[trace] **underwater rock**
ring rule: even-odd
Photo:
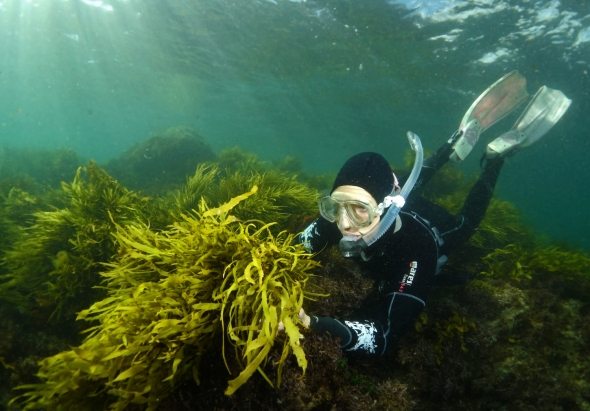
[[[118,158],[110,161],[106,166],[110,173],[119,179],[127,186],[133,189],[141,190],[152,193],[160,193],[168,190],[172,186],[178,186],[185,182],[186,178],[193,174],[197,164],[215,159],[215,155],[202,136],[195,131],[187,127],[174,127],[166,130],[132,147]]]
[[[48,187],[58,187],[62,181],[69,181],[75,173],[78,166],[82,165],[85,161],[73,151],[68,149],[58,149],[54,150],[27,148],[0,148],[0,185],[11,188],[15,186],[33,193],[41,193]]]

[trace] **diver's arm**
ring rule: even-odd
[[[434,243],[421,243],[423,247],[413,246],[409,258],[404,259],[402,266],[408,270],[390,277],[391,281],[384,282],[379,303],[375,304],[368,312],[360,312],[356,320],[341,320],[329,317],[320,317],[312,316],[310,320],[310,327],[314,332],[327,333],[339,338],[343,350],[371,355],[380,355],[385,353],[391,345],[413,326],[417,318],[425,306],[431,281],[436,269],[436,251]]]
[[[424,301],[420,298],[410,294],[395,292],[388,295],[385,302],[385,321],[380,321],[368,319],[356,321],[350,320],[341,320],[329,317],[310,316],[309,323],[312,331],[320,333],[326,333],[339,338],[341,348],[345,351],[369,355],[382,355],[387,351],[389,343],[404,334],[413,324],[425,305]]]
[[[310,316],[310,327],[313,332],[328,334],[339,339],[341,348],[345,351],[356,352],[369,355],[375,355],[384,353],[385,343],[384,334],[381,328],[376,322],[370,321],[351,321],[345,320],[341,321],[331,317],[326,317]]]
[[[328,221],[321,217],[319,217],[311,223],[299,234],[298,238],[299,242],[303,244],[307,251],[311,253],[315,253],[320,251],[330,244],[336,244],[342,236],[335,224]]]

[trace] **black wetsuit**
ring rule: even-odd
[[[374,244],[367,249],[364,258],[357,258],[366,275],[375,280],[375,288],[352,319],[311,316],[311,330],[318,332],[326,332],[340,338],[342,348],[347,351],[377,355],[385,353],[395,340],[411,327],[426,304],[428,294],[436,276],[446,261],[448,253],[468,239],[481,221],[489,204],[497,178],[503,162],[502,158],[487,162],[480,177],[471,190],[460,214],[456,217],[451,215],[442,208],[424,200],[409,201],[399,215],[402,227],[394,233],[395,224]],[[309,225],[299,238],[309,251],[318,252],[331,245],[337,245],[342,236],[336,225],[320,217]],[[448,159],[451,148],[446,144],[425,162],[414,191],[418,191]],[[418,197],[418,193],[412,193],[411,197]]]

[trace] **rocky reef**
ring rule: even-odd
[[[587,356],[590,338],[590,254],[537,237],[512,204],[495,198],[477,234],[451,258],[414,330],[401,339],[391,355],[369,360],[346,356],[332,337],[309,334],[299,323],[298,314],[301,305],[311,312],[345,316],[367,296],[374,284],[334,250],[310,257],[293,237],[316,214],[315,203],[325,178],[305,175],[291,158],[280,164],[270,164],[236,148],[215,155],[191,135],[175,132],[172,145],[159,136],[105,167],[92,163],[77,166],[60,186],[41,191],[33,172],[25,180],[15,174],[4,179],[0,199],[1,258],[0,279],[0,402],[8,409],[162,410],[235,409],[303,410],[518,409],[590,409],[590,361]],[[451,167],[442,171],[421,195],[451,210],[457,210],[471,182]],[[183,152],[187,161],[176,161],[177,152]]]

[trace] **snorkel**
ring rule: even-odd
[[[345,236],[340,240],[339,247],[342,254],[346,257],[355,257],[359,256],[365,260],[364,250],[371,245],[378,241],[392,225],[395,221],[405,203],[419,176],[423,163],[423,149],[419,136],[408,130],[407,137],[411,148],[415,153],[415,160],[410,175],[398,194],[395,186],[390,195],[386,196],[382,203],[383,207],[386,211],[381,215],[381,219],[375,229],[359,238],[354,236]]]

